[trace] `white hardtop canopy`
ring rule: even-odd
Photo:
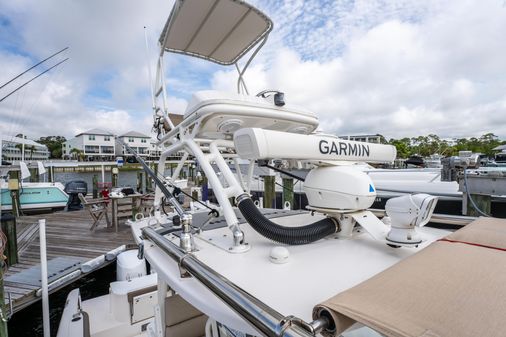
[[[244,2],[231,0],[176,0],[175,4],[162,32],[159,40],[162,50],[198,57],[224,65],[230,65],[236,63],[242,56],[263,39],[267,37],[268,33],[272,30],[273,24],[269,18],[259,10]]]

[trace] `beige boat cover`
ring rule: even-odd
[[[443,239],[433,243],[426,248],[366,281],[334,297],[315,307],[313,315],[316,319],[320,314],[332,315],[336,328],[334,333],[326,333],[330,336],[338,335],[357,321],[387,336],[426,337],[467,337],[506,336],[506,219],[480,218]]]
[[[242,1],[232,0],[177,0],[161,35],[159,41],[164,50],[171,52],[180,53],[201,58],[225,65],[233,64],[249,50],[265,37],[272,29],[272,21],[264,14],[254,7]]]

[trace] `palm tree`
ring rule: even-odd
[[[68,153],[74,156],[80,161],[82,161],[84,158],[84,154],[82,150],[76,148],[72,148]]]
[[[23,152],[22,154],[23,150],[23,145],[19,143],[14,146],[20,151],[21,155],[20,159],[21,158],[22,160],[23,156]]]
[[[33,157],[33,153],[34,153],[36,149],[35,145],[31,145],[29,148],[30,154],[30,159],[31,161]]]

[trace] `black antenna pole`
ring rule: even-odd
[[[34,77],[20,86],[18,87],[2,98],[0,99],[0,103],[1,102],[28,84],[42,75],[47,72],[51,70],[69,59],[70,58],[67,58],[63,60],[54,65],[38,75]]]
[[[57,55],[68,49],[70,47],[65,47],[65,48],[55,53],[43,60],[34,65],[25,71],[19,74],[7,82],[0,86],[0,90],[1,89],[18,78],[34,68],[48,60]]]

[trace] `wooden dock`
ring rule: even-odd
[[[40,286],[36,285],[40,280],[40,273],[37,278],[36,270],[40,264],[40,251],[38,231],[38,219],[46,219],[47,253],[48,264],[64,261],[78,261],[71,276],[67,269],[67,279],[61,284],[54,284],[51,289],[51,271],[50,274],[50,293],[82,277],[84,273],[78,271],[80,264],[96,258],[123,245],[133,245],[134,241],[129,227],[120,221],[117,233],[113,227],[107,228],[104,218],[93,233],[89,229],[93,220],[87,210],[69,212],[58,212],[47,214],[24,216],[17,219],[17,228],[19,263],[9,267],[4,276],[5,298],[6,307],[9,308],[9,293],[13,312],[16,312],[40,299],[37,295]],[[58,278],[58,274],[53,277]]]

